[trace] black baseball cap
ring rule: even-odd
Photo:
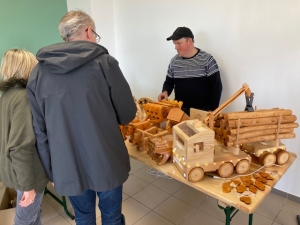
[[[189,28],[185,27],[178,27],[173,33],[170,37],[167,38],[167,41],[174,40],[178,40],[184,37],[186,37],[194,39],[194,36],[192,32]]]

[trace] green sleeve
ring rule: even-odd
[[[13,104],[11,118],[11,128],[9,134],[8,147],[9,145],[9,157],[11,161],[16,174],[17,180],[23,191],[28,191],[33,189],[34,183],[33,158],[33,151],[36,150],[35,145],[35,137],[32,125],[32,117],[27,97],[26,90],[24,90],[24,94],[20,95]]]

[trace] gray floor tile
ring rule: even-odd
[[[42,209],[41,220],[42,224],[46,224],[44,223],[48,222],[53,219],[60,215],[59,212],[54,209],[47,201],[43,201],[42,204],[41,211]]]
[[[101,220],[101,218],[97,218],[96,223],[96,225],[102,225]]]
[[[165,201],[157,207],[153,211],[162,216],[175,224],[179,224],[193,212],[196,208],[176,198],[171,196]]]
[[[46,223],[43,224],[47,225],[70,225],[70,224],[64,217],[60,215],[60,216],[57,217],[53,219]]]
[[[71,225],[76,225],[76,224],[75,220],[73,220],[65,213],[61,213],[61,217],[62,215],[66,221],[67,220]],[[70,208],[70,214],[71,212],[74,216],[75,215],[73,207],[71,210]]]
[[[224,222],[221,221],[200,210],[198,209],[197,209],[190,214],[182,223],[179,224],[182,225],[217,225],[224,225]]]
[[[131,196],[147,186],[149,183],[135,176],[131,175],[130,175],[126,182],[124,183],[123,187],[123,191],[126,195]]]
[[[287,200],[283,206],[281,210],[275,220],[277,223],[285,225],[298,225],[296,217],[299,213],[300,215],[300,204],[297,203],[289,200]]]
[[[152,173],[150,174],[151,170],[152,171],[154,170],[150,167],[146,166],[142,168],[134,173],[133,174],[138,177],[150,183],[154,182],[158,177],[154,176],[156,175]]]
[[[154,212],[152,211],[146,215],[136,223],[133,225],[173,225],[175,224],[171,222]]]
[[[132,174],[144,167],[145,167],[147,166],[143,163],[134,159],[130,158],[130,163],[131,169],[129,173],[130,174]]]
[[[171,195],[154,186],[150,184],[146,187],[132,196],[132,198],[133,198],[144,205],[153,210],[156,207],[164,201]]]
[[[231,225],[238,225],[249,224],[249,214],[245,213],[241,211],[240,211],[232,218],[231,223]],[[253,214],[252,223],[254,225],[272,225],[273,221],[273,220],[270,219],[259,214],[255,213]]]
[[[209,196],[208,196],[206,200],[197,208],[201,210],[204,212],[205,212],[213,217],[214,217],[219,220],[225,222],[225,215],[224,210],[220,209],[218,206],[218,201],[216,199]]]
[[[184,184],[174,179],[160,178],[156,180],[152,183],[152,184],[157,187],[166,192],[172,195],[173,194],[179,190]]]
[[[53,198],[49,195],[46,195],[44,198],[54,209],[60,213],[63,213],[64,211],[64,209],[61,204],[60,204]],[[72,209],[72,206],[68,198],[66,196],[66,202],[68,211],[70,209]],[[59,196],[57,197],[61,200],[63,199]]]
[[[278,222],[273,222],[273,224],[271,225],[282,225],[284,224],[276,223]]]
[[[129,199],[129,196],[123,192],[122,195],[122,201],[125,201],[128,197]]]
[[[286,200],[285,198],[278,196],[274,194],[270,193],[264,200],[256,210],[255,212],[274,221],[284,204]]]
[[[181,189],[176,192],[173,196],[187,203],[193,205],[191,206],[197,207],[204,201],[205,201],[208,196],[205,194],[193,188],[186,185],[184,185]]]
[[[151,211],[151,210],[142,204],[131,198],[129,198],[124,201],[123,202],[122,207],[122,211],[125,217],[126,223],[126,225],[131,225],[137,222],[138,221]]]

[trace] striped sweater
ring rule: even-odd
[[[190,58],[183,58],[177,55],[171,59],[168,70],[165,82],[164,83],[162,91],[167,91],[169,96],[171,94],[174,88],[175,94],[175,99],[183,102],[183,108],[195,108],[208,111],[212,111],[218,107],[221,95],[222,89],[222,84],[219,69],[217,63],[213,57],[209,54],[199,49],[196,55]]]

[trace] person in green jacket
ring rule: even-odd
[[[25,50],[15,49],[10,49],[3,55],[0,72],[2,79],[0,83],[0,90],[2,94],[0,98],[0,113],[1,117],[0,122],[0,180],[4,186],[16,189],[17,193],[16,214],[14,221],[15,225],[41,225],[40,214],[40,209],[45,187],[49,181],[41,163],[36,147],[36,141],[32,123],[32,115],[30,109],[26,88],[27,83],[30,73],[37,62],[35,56],[31,53]]]

